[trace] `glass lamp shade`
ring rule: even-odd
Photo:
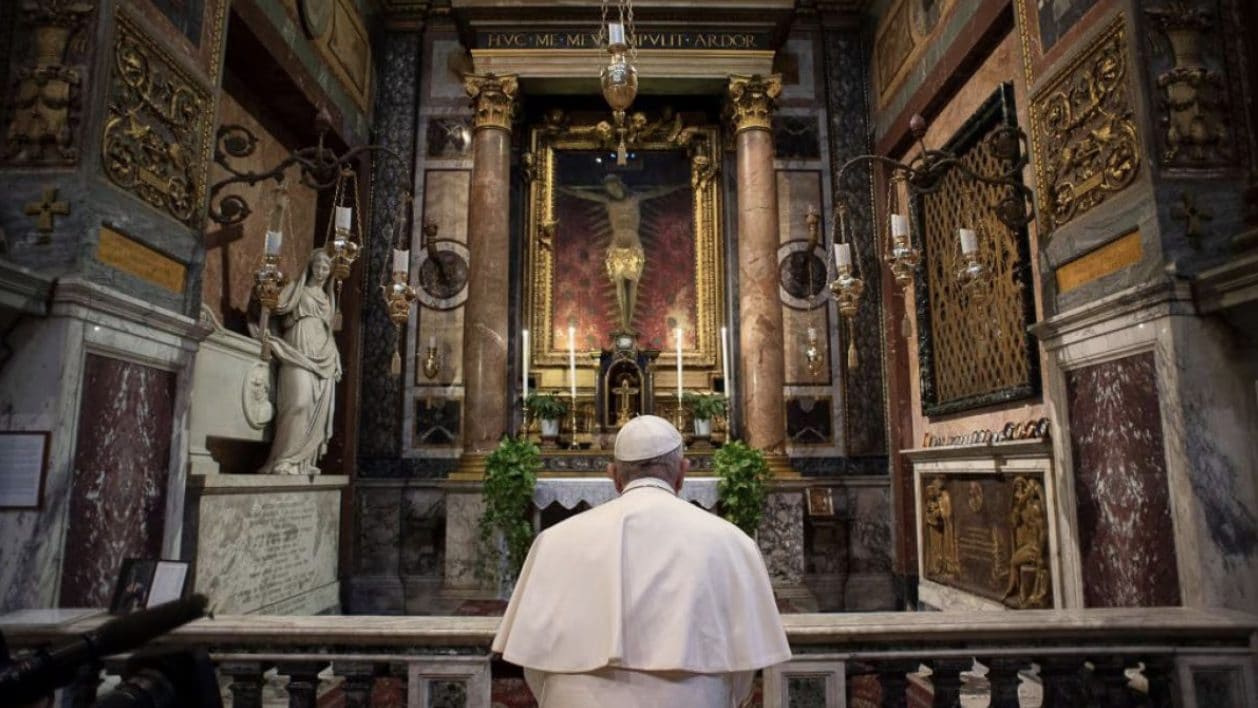
[[[611,108],[616,111],[625,111],[631,106],[636,96],[638,83],[636,68],[629,64],[623,53],[614,53],[608,66],[604,67],[601,72],[601,84],[604,97]]]

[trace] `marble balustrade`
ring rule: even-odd
[[[1258,616],[1232,611],[1182,608],[1031,610],[1014,613],[974,612],[803,614],[783,616],[795,657],[763,673],[764,706],[930,705],[1053,706],[1168,706],[1225,708],[1258,705],[1254,682]],[[194,622],[154,642],[159,646],[209,648],[228,698],[224,705],[253,707],[279,699],[293,706],[314,706],[321,695],[340,690],[346,706],[391,705],[443,705],[437,694],[463,696],[462,705],[488,708],[497,665],[488,650],[499,619],[495,617],[278,616],[226,615]],[[104,615],[56,625],[17,621],[12,615],[0,622],[11,647],[24,648],[61,642],[102,623]],[[75,689],[93,691],[102,677],[87,676]]]

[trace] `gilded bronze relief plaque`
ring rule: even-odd
[[[919,493],[921,521],[920,527],[921,575],[928,580],[1000,602],[1012,608],[1052,608],[1052,581],[1048,553],[1048,514],[1042,475],[951,474],[947,475],[922,475]]]

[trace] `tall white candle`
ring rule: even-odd
[[[409,249],[393,249],[393,272],[405,274],[409,274]]]
[[[352,217],[352,207],[341,207],[339,206],[335,208],[335,229],[348,231],[351,229]]]
[[[283,235],[282,231],[278,230],[267,230],[266,237],[265,247],[267,255],[279,255],[281,250]]]
[[[528,385],[529,363],[530,352],[529,335],[529,331],[525,328],[522,332],[522,398],[527,401],[528,395]]]
[[[907,237],[909,230],[908,220],[905,215],[897,214],[891,214],[891,231],[893,238]]]
[[[851,267],[851,253],[850,244],[846,243],[836,243],[833,247],[836,266],[841,267]]]
[[[625,40],[624,26],[618,22],[612,22],[608,24],[609,36],[609,45],[624,44]]]
[[[817,338],[817,332],[815,327],[809,326],[807,330],[807,335],[809,343],[815,343]]]
[[[430,349],[436,349],[436,339],[435,335],[429,335],[428,345]]]
[[[570,325],[568,329],[569,350],[570,358],[570,388],[573,410],[575,412],[576,404],[575,351],[575,327]]]
[[[721,326],[721,350],[724,391],[727,397],[730,395],[731,387],[729,362],[728,331],[727,327]]]
[[[675,328],[676,350],[677,386],[677,394],[678,404],[680,407],[683,396],[683,389],[682,336],[682,328]]]
[[[961,249],[963,254],[970,255],[976,252],[978,247],[977,240],[977,235],[974,229],[960,228],[959,234]]]

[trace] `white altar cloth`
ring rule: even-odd
[[[544,509],[557,501],[565,509],[573,509],[582,501],[594,507],[617,497],[612,481],[606,478],[538,478],[532,500],[537,509]],[[695,503],[705,509],[711,510],[717,504],[717,477],[686,477],[680,496],[687,501]]]

